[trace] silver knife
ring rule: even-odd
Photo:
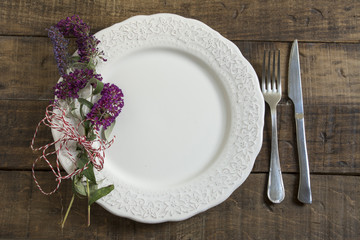
[[[301,82],[300,65],[298,46],[298,42],[299,41],[295,40],[292,46],[290,54],[289,66],[288,87],[288,93],[291,100],[293,101],[295,109],[296,132],[297,140],[297,144],[299,161],[300,177],[298,193],[298,200],[303,203],[312,203],[312,196],[311,192],[310,179],[309,164],[306,143],[305,130],[304,117],[303,102]]]

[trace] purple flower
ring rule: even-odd
[[[68,67],[69,60],[68,47],[69,42],[63,35],[59,30],[59,29],[53,26],[48,29],[48,35],[51,40],[53,44],[53,50],[57,64],[58,69],[61,76],[64,76]]]
[[[83,21],[79,16],[75,15],[64,19],[58,22],[56,26],[64,36],[73,36],[77,38],[76,42],[78,47],[78,53],[80,57],[79,61],[84,63],[88,62],[93,58],[98,56],[105,61],[107,61],[100,55],[104,55],[102,51],[100,52],[97,46],[100,42],[96,37],[90,34],[90,27],[85,23]]]
[[[83,36],[77,39],[76,41],[78,48],[78,53],[80,57],[80,62],[88,62],[93,58],[97,56],[103,55],[103,53],[102,51],[101,53],[97,47],[97,45],[101,42],[92,35],[88,35],[90,36]]]
[[[87,120],[91,121],[97,130],[102,126],[106,129],[108,127],[115,121],[116,117],[120,114],[121,110],[124,105],[123,94],[120,88],[113,84],[106,83],[101,93],[101,98],[95,103],[90,112],[86,115]]]
[[[85,23],[83,21],[78,15],[75,15],[71,17],[68,17],[65,19],[59,21],[56,26],[63,34],[65,36],[69,36],[71,35],[77,38],[81,38],[80,37],[89,35],[90,31],[90,27]]]
[[[74,71],[68,74],[65,74],[62,81],[56,84],[54,88],[54,92],[55,96],[59,99],[73,98],[77,98],[79,97],[78,92],[83,88],[84,88],[90,79],[94,78],[102,82],[102,78],[100,74],[95,74],[93,70],[87,69],[75,69]]]

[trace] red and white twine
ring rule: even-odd
[[[96,138],[94,141],[90,141],[84,136],[79,133],[79,129],[84,121],[81,122],[75,126],[66,119],[66,110],[55,104],[50,104],[46,109],[45,117],[38,123],[31,144],[31,149],[34,151],[42,151],[42,155],[35,160],[32,167],[32,175],[37,186],[42,193],[46,195],[50,195],[57,191],[63,179],[68,179],[75,175],[80,173],[85,170],[90,162],[91,162],[96,169],[99,170],[103,169],[105,155],[104,151],[111,146],[114,141],[114,137],[109,143],[105,140],[101,139],[99,132],[95,130]],[[63,149],[75,165],[77,161],[76,156],[73,156],[68,146],[75,143],[74,142],[83,147],[88,155],[90,161],[84,165],[81,169],[78,169],[67,175],[63,176],[61,175],[59,158],[60,151]],[[45,160],[48,165],[56,177],[57,185],[53,191],[49,192],[44,192],[37,180],[35,174],[35,165],[41,159]],[[48,127],[61,133],[61,137],[55,141],[38,148],[34,148],[34,143],[41,124],[43,124]],[[56,154],[56,168],[53,167],[48,158],[50,156]],[[46,151],[55,144],[59,144],[57,150],[50,152]]]

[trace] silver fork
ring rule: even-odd
[[[280,51],[279,50],[275,51],[264,51],[263,67],[262,74],[262,82],[261,86],[263,95],[265,100],[268,104],[270,106],[272,123],[272,132],[271,151],[270,166],[268,184],[267,194],[269,199],[274,203],[279,203],[285,198],[285,194],[280,164],[278,147],[277,126],[277,120],[276,107],[281,98],[281,87],[280,64]],[[277,62],[276,59],[276,54],[277,56]],[[276,66],[276,61],[277,63],[277,69]]]

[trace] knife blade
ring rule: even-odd
[[[309,163],[306,144],[305,127],[304,119],[303,100],[301,83],[300,62],[299,57],[298,42],[296,39],[293,43],[290,54],[289,64],[288,91],[289,98],[291,99],[294,104],[295,112],[296,131],[297,141],[297,145],[299,161],[299,166],[300,174],[298,194],[298,200],[303,203],[312,203],[312,196],[310,182],[310,178]]]

